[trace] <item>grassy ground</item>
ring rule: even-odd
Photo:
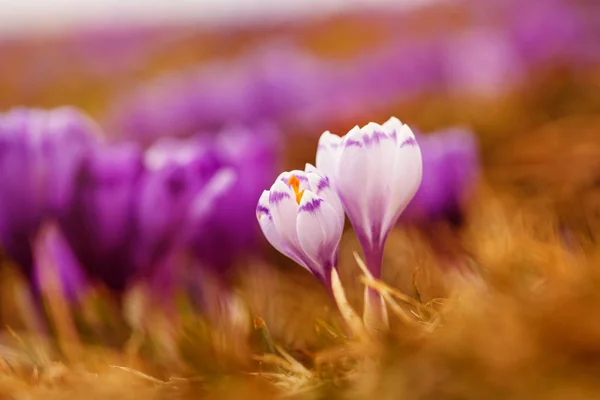
[[[339,398],[467,399],[496,398],[596,398],[600,393],[596,377],[600,369],[600,325],[594,315],[600,310],[598,247],[574,228],[559,238],[556,214],[496,192],[489,184],[482,183],[468,210],[468,225],[455,239],[460,255],[452,269],[444,268],[416,229],[397,230],[388,241],[383,278],[394,289],[390,332],[373,341],[360,341],[349,336],[335,309],[316,280],[296,266],[276,266],[253,261],[241,264],[235,287],[245,306],[235,314],[223,313],[213,317],[210,325],[181,298],[176,313],[162,313],[140,289],[123,300],[123,311],[99,290],[72,311],[61,308],[60,299],[49,293],[44,316],[38,316],[25,300],[17,278],[7,275],[2,281],[2,312],[6,327],[0,341],[1,368],[0,395],[15,399],[140,398]],[[360,312],[362,285],[352,251],[359,247],[350,233],[344,237],[340,265],[342,279],[351,304]],[[46,334],[31,333],[44,327]]]

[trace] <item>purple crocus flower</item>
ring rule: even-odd
[[[121,292],[138,279],[161,279],[164,287],[172,275],[172,261],[176,258],[176,254],[184,249],[184,239],[191,228],[192,204],[216,174],[219,168],[211,151],[199,137],[185,140],[165,139],[158,142],[144,152],[134,143],[99,146],[92,151],[84,162],[78,179],[75,197],[66,216],[60,222],[79,262],[90,278],[101,281],[110,289]]]
[[[513,34],[514,46],[528,63],[536,65],[555,59],[570,59],[579,46],[580,39],[586,37],[581,28],[581,21],[578,17],[576,7],[561,0],[542,0],[530,3],[514,2],[508,28]]]
[[[257,96],[250,86],[253,82],[249,79],[248,74],[241,65],[214,62],[200,68],[164,75],[140,88],[127,98],[122,99],[116,106],[109,119],[109,124],[123,136],[129,137],[143,144],[151,144],[162,136],[179,137],[188,137],[201,130],[215,131],[221,130],[229,123],[248,123],[260,118],[257,114],[257,103],[249,95]]]
[[[515,85],[522,73],[521,61],[508,36],[505,32],[488,28],[470,29],[464,33],[454,35],[446,40],[446,50],[443,61],[449,90],[458,93],[465,93],[488,96],[494,96]]]
[[[458,227],[462,222],[462,213],[461,208],[479,176],[480,172],[478,143],[475,134],[469,130],[464,128],[455,127],[425,135],[421,134],[417,135],[421,151],[423,167],[423,174],[421,184],[417,192],[400,217],[399,224],[418,224],[440,219],[444,219]]]
[[[418,135],[423,161],[423,175],[421,184],[415,196],[400,217],[398,225],[412,225],[418,228],[430,245],[442,269],[463,270],[462,264],[458,262],[464,255],[456,233],[464,224],[465,203],[472,192],[480,174],[478,147],[476,136],[468,129],[455,127],[427,135]]]
[[[143,170],[141,149],[136,145],[125,143],[124,144],[96,147],[85,160],[78,178],[75,196],[65,217],[60,220],[65,233],[81,265],[92,278],[101,280],[111,289],[122,290],[137,272],[131,261],[136,229],[134,211],[136,206],[135,199],[139,189],[139,182]]]
[[[382,105],[392,100],[400,98],[408,98],[424,91],[439,88],[443,83],[444,73],[441,58],[444,48],[439,40],[416,39],[410,42],[395,43],[383,47],[360,57],[353,64],[353,75],[345,85],[354,85],[345,93],[358,92],[363,96],[368,96],[368,103],[376,102]],[[362,104],[366,103],[363,99]]]
[[[278,149],[275,131],[267,127],[252,129],[231,129],[218,135],[200,134],[186,140],[164,139],[152,146],[144,153],[138,145],[131,143],[107,144],[98,142],[94,136],[96,128],[89,120],[71,109],[60,109],[49,112],[18,110],[1,116],[0,123],[0,232],[3,246],[33,280],[34,261],[30,244],[34,240],[39,250],[65,262],[64,269],[58,271],[68,283],[73,275],[70,271],[80,267],[90,279],[101,281],[109,288],[121,292],[136,279],[171,276],[173,261],[180,252],[190,250],[205,264],[213,265],[215,270],[226,270],[242,249],[248,249],[257,235],[254,220],[254,202],[274,166]],[[36,235],[44,220],[57,220],[59,227],[48,232],[61,232]]]
[[[218,196],[212,202],[211,212],[192,226],[189,238],[189,242],[198,258],[216,270],[225,273],[238,256],[243,253],[252,252],[259,236],[254,218],[256,201],[262,190],[274,176],[278,162],[278,154],[280,139],[277,135],[278,131],[267,125],[262,125],[249,128],[230,128],[213,137],[205,137],[208,146],[212,148],[221,169],[229,169],[234,172],[235,178],[228,190],[219,189],[219,194],[213,192],[211,196]],[[200,205],[205,198],[199,198]]]
[[[214,266],[214,270],[225,270],[242,248],[247,249],[256,235],[253,221],[255,196],[260,193],[262,182],[273,167],[276,144],[273,131],[265,128],[261,130],[229,130],[218,135],[200,134],[186,139],[162,138],[143,152],[139,146],[129,143],[96,147],[85,160],[80,173],[75,198],[66,217],[60,221],[80,263],[92,278],[102,281],[110,288],[120,292],[137,279],[161,280],[161,286],[166,286],[166,281],[174,278],[173,262],[180,253],[190,251],[204,264]]]
[[[267,126],[250,129],[232,128],[216,134],[203,133],[186,139],[164,138],[148,149],[145,158],[146,171],[142,181],[137,205],[138,232],[135,263],[140,265],[142,271],[153,272],[157,267],[173,268],[167,265],[174,254],[184,252],[192,256],[193,263],[201,269],[195,269],[194,277],[185,279],[195,294],[206,294],[201,286],[203,278],[209,279],[220,287],[221,296],[226,297],[230,294],[227,274],[238,256],[253,251],[258,232],[253,219],[255,203],[263,184],[275,166],[277,143],[276,132]],[[214,306],[215,299],[205,297],[199,301],[208,309]],[[168,273],[161,280],[174,278]]]
[[[72,108],[65,107],[47,111],[19,108],[0,115],[0,240],[8,255],[12,258],[30,275],[33,263],[30,242],[44,218],[51,217],[58,217],[64,214],[72,199],[78,171],[83,159],[96,142],[97,127],[84,115]]]
[[[266,121],[272,122],[290,119],[303,123],[301,116],[308,115],[324,107],[330,109],[347,97],[340,94],[348,92],[347,86],[356,76],[342,71],[338,63],[326,62],[290,46],[275,46],[245,55],[235,62],[217,61],[185,71],[169,73],[143,86],[119,102],[109,116],[109,123],[117,132],[143,143],[147,144],[164,135],[184,137],[192,135],[199,131],[220,131],[234,125],[248,126]]]
[[[206,141],[198,137],[186,139],[163,138],[146,150],[144,163],[146,171],[142,179],[137,200],[136,215],[138,229],[136,263],[150,265],[165,255],[173,245],[180,246],[190,224],[193,203],[221,166],[213,149],[206,145]]]
[[[575,2],[567,0],[542,0],[524,3],[516,0],[504,0],[481,2],[468,0],[463,2],[462,8],[468,10],[472,17],[472,24],[478,27],[494,27],[505,34],[513,51],[518,57],[520,62],[530,70],[546,63],[565,63],[577,67],[580,62],[591,61],[598,56],[597,36],[597,28],[598,8],[595,2]]]
[[[164,38],[164,32],[158,32],[152,29],[132,27],[119,27],[113,25],[109,26],[101,26],[80,31],[77,35],[69,35],[60,48],[64,60],[68,62],[76,62],[81,65],[85,72],[94,74],[96,78],[109,78],[119,74],[135,71],[148,62],[148,58],[169,42],[169,37]]]

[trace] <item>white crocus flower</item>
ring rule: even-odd
[[[337,195],[331,186],[328,178],[322,175],[312,165],[307,165],[305,171],[294,171],[282,173],[268,191],[264,191],[257,206],[257,217],[265,237],[278,251],[294,260],[324,282],[329,287],[332,267],[336,269],[339,246],[344,224],[344,213],[342,205]]]
[[[403,211],[415,194],[421,182],[422,166],[420,149],[410,128],[396,118],[392,118],[382,125],[370,123],[362,128],[355,127],[346,135],[342,137],[326,132],[320,137],[316,160],[317,168],[327,176],[336,190],[364,250],[368,266],[376,277],[380,276],[379,265],[369,265],[369,258],[379,257],[389,233]]]
[[[355,127],[342,137],[326,132],[320,138],[316,158],[316,167],[327,176],[338,195],[353,226],[364,252],[367,268],[375,278],[380,279],[384,246],[390,231],[419,188],[422,175],[422,162],[420,149],[410,128],[393,117],[382,125],[370,123],[361,128]],[[385,307],[379,294],[373,290],[365,290],[365,322],[384,325],[388,322]]]

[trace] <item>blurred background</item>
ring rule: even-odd
[[[577,192],[593,182],[591,167],[599,100],[598,6],[592,1],[547,0],[525,5],[509,0],[480,4],[476,1],[305,1],[261,3],[239,1],[207,2],[91,2],[82,7],[67,0],[52,3],[30,1],[2,4],[0,98],[1,109],[22,106],[50,108],[70,103],[93,115],[110,138],[129,138],[148,143],[163,135],[184,136],[201,129],[218,129],[228,124],[268,121],[277,125],[288,144],[284,167],[298,168],[311,159],[317,136],[326,129],[343,134],[352,126],[396,115],[420,131],[428,132],[454,125],[469,126],[479,138],[483,162],[491,179],[529,197],[543,197],[554,206],[568,209]],[[587,143],[586,157],[576,150]],[[573,188],[565,189],[562,179],[568,180]],[[567,212],[582,213],[585,206]]]
[[[266,117],[286,126],[286,132],[317,135],[324,129],[347,131],[347,126],[393,114],[404,115],[422,131],[457,123],[474,124],[486,148],[501,131],[516,136],[539,127],[546,121],[574,115],[584,116],[595,113],[597,16],[594,2],[545,0],[535,5],[524,6],[507,0],[483,5],[467,1],[379,1],[369,2],[311,1],[260,3],[239,1],[209,2],[90,2],[84,8],[66,0],[51,4],[31,1],[3,5],[1,104],[4,109],[19,105],[45,107],[72,104],[95,116],[109,135],[152,135],[147,128],[131,127],[133,114],[151,113],[153,98],[172,96],[187,78],[197,87],[196,102],[206,101],[198,115],[199,125],[257,116],[241,116],[230,98],[248,96],[255,114],[266,113],[258,108],[270,109]],[[177,106],[174,99],[164,99],[157,120]],[[236,79],[239,87],[236,96],[230,87]]]
[[[314,334],[314,318],[331,318],[329,299],[313,277],[270,249],[258,231],[254,209],[262,190],[268,189],[281,170],[303,169],[306,162],[313,163],[320,134],[327,129],[342,136],[354,126],[397,116],[418,134],[424,158],[424,184],[399,223],[399,234],[390,238],[388,265],[427,265],[419,244],[443,272],[458,264],[483,264],[478,236],[498,201],[512,214],[523,213],[549,225],[564,246],[596,252],[600,220],[600,3],[593,0],[394,0],[360,1],[325,0],[121,1],[30,0],[0,2],[0,228],[4,253],[3,323],[72,338],[75,331],[82,341],[115,347],[132,346],[130,335],[160,322],[143,320],[150,304],[181,308],[165,300],[183,287],[190,303],[215,323],[241,297],[253,315],[264,317],[276,338],[294,350],[299,358],[324,345]],[[44,310],[74,329],[14,312],[16,304],[29,310],[40,308],[44,292],[57,290],[40,271],[45,259],[53,259],[64,303],[53,303]],[[383,277],[408,294],[433,299],[444,294],[443,278],[428,276],[416,295],[414,271],[390,267]],[[84,280],[96,284],[128,323],[85,311],[103,295],[81,295]],[[355,268],[342,269],[351,302],[359,307],[361,294]],[[171,322],[186,332],[184,350],[200,358],[208,356],[189,344],[203,341],[204,335],[189,335],[190,326]],[[351,251],[359,248],[351,234],[343,239],[341,263],[352,264]],[[13,274],[14,270],[33,294],[26,301],[15,295]],[[76,108],[40,116],[25,109],[56,109],[67,105]],[[58,139],[38,146],[36,136],[42,131]],[[133,290],[140,282],[148,285],[151,301]],[[63,307],[76,309],[75,322],[64,322]],[[277,316],[284,313],[302,316],[284,324]],[[229,353],[246,354],[228,341]],[[162,352],[174,353],[161,336]],[[190,362],[195,369],[205,371],[206,365]],[[88,144],[92,132],[101,144]],[[298,304],[296,296],[306,296],[308,303]],[[269,293],[283,300],[271,303]]]

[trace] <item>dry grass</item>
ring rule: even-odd
[[[600,310],[600,274],[598,249],[583,246],[566,249],[557,234],[554,214],[544,214],[544,210],[515,205],[482,185],[469,210],[469,222],[459,239],[466,255],[452,270],[440,268],[427,243],[413,230],[397,231],[389,240],[385,264],[387,287],[370,282],[389,294],[391,323],[390,334],[368,343],[350,339],[330,300],[313,277],[295,267],[254,264],[243,269],[236,285],[251,317],[259,317],[248,331],[230,323],[209,324],[183,305],[179,321],[157,314],[140,338],[123,317],[96,321],[103,329],[114,323],[129,341],[81,334],[79,352],[65,351],[52,332],[45,338],[25,333],[28,322],[22,317],[20,330],[7,329],[1,343],[0,398],[26,399],[231,398],[382,398],[425,399],[536,398],[595,398],[600,395],[600,386],[595,378],[600,371],[600,322],[594,315]],[[340,269],[349,299],[359,312],[363,280],[354,259],[355,239],[350,235],[344,238]],[[14,297],[16,291],[3,290],[3,306]],[[95,309],[110,308],[109,303]],[[93,301],[102,302],[100,294]],[[78,319],[79,328],[86,325]]]

